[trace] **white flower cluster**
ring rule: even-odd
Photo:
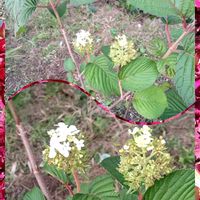
[[[82,53],[86,52],[90,52],[92,50],[93,44],[93,38],[91,37],[91,33],[89,31],[81,30],[76,34],[76,38],[73,43],[75,48],[75,49]]]
[[[132,135],[136,144],[139,148],[147,148],[148,151],[153,150],[154,146],[153,148],[152,142],[153,140],[151,132],[152,132],[152,128],[151,130],[147,125],[145,125],[140,129],[137,127],[136,126],[133,130],[129,129],[129,134]],[[161,141],[162,144],[165,144],[165,140],[163,138]],[[125,148],[127,148],[126,146]]]
[[[48,131],[48,135],[50,136],[50,147],[49,158],[55,158],[58,152],[64,156],[64,157],[68,157],[70,153],[70,151],[74,146],[80,151],[84,146],[84,140],[82,139],[79,140],[77,137],[80,132],[74,125],[69,126],[65,124],[62,122],[61,122],[57,124],[57,128],[52,130]]]

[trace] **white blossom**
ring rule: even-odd
[[[81,30],[76,34],[76,38],[75,42],[77,46],[83,46],[83,47],[87,45],[89,43],[90,45],[93,41],[91,37],[91,35],[89,31]]]
[[[125,145],[123,146],[124,150],[128,150],[129,148],[129,146],[127,145]]]
[[[130,129],[128,130],[129,134],[134,135],[140,131],[141,130],[137,127],[136,127],[132,130]]]
[[[74,143],[75,143],[78,150],[79,150],[83,149],[81,148],[84,147],[84,140],[80,139],[82,140],[79,140],[75,138]]]
[[[61,122],[56,125],[57,128],[52,130],[48,131],[48,133],[50,136],[50,147],[49,158],[55,158],[58,152],[64,156],[64,157],[68,157],[70,153],[70,151],[72,147],[72,143],[74,142],[79,150],[81,150],[82,147],[84,147],[84,140],[78,140],[76,135],[81,132],[75,127],[77,126],[71,125],[69,126],[62,122]]]
[[[120,37],[120,35],[116,37],[116,39],[118,42],[120,46],[120,47],[125,48],[127,47],[128,43],[127,37],[125,35],[121,35]]]

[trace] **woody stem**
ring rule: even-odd
[[[74,180],[76,185],[77,191],[77,193],[80,193],[81,189],[80,188],[80,181],[78,176],[78,172],[75,170],[74,169],[73,174]]]

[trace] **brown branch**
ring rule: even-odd
[[[138,200],[143,200],[143,196],[141,192],[138,194]]]
[[[166,59],[168,57],[174,52],[176,51],[178,46],[185,36],[189,34],[189,33],[193,31],[194,27],[194,24],[192,24],[189,26],[188,27],[177,40],[176,42],[171,45],[171,46],[162,58],[162,59]]]
[[[169,28],[169,26],[168,21],[165,26],[165,30],[167,38],[168,43],[168,47],[171,47],[172,44],[171,39],[171,34]]]
[[[116,106],[118,104],[124,100],[125,98],[131,94],[131,92],[129,92],[125,93],[122,97],[123,98],[121,98],[117,101],[112,104],[109,108],[110,110]]]
[[[18,115],[15,108],[14,104],[11,99],[8,103],[8,106],[15,121],[17,130],[20,136],[26,151],[28,158],[30,162],[31,168],[41,190],[47,199],[48,200],[52,200],[51,196],[48,190],[44,180],[37,165],[32,148],[28,140],[26,131],[25,130],[21,123],[20,117]]]
[[[79,177],[78,176],[78,172],[77,171],[73,171],[73,175],[75,183],[76,183],[77,193],[80,193],[81,190],[80,185]]]
[[[187,24],[185,16],[184,15],[182,19],[182,24],[184,32],[186,29],[187,31]]]
[[[127,118],[128,112],[131,106],[132,102],[133,94],[131,94],[129,99],[128,108],[127,108],[124,116],[125,120]]]
[[[73,189],[72,191],[71,185],[67,184],[65,186],[69,193],[71,197],[74,196]]]
[[[84,85],[82,77],[80,72],[80,68],[77,63],[72,52],[72,50],[70,44],[68,40],[67,34],[64,28],[64,26],[58,13],[56,9],[56,7],[52,0],[49,0],[49,2],[51,6],[56,17],[58,23],[60,27],[60,30],[62,34],[67,47],[69,53],[71,58],[73,61],[76,67],[78,75],[78,77],[81,83],[81,86],[84,90]]]

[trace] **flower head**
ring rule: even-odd
[[[76,38],[73,43],[74,47],[79,53],[83,54],[87,53],[91,53],[93,49],[93,38],[92,38],[90,33],[89,31],[81,30],[76,34]]]
[[[45,161],[46,161],[50,164],[56,165],[57,166],[66,170],[69,170],[75,167],[78,168],[84,168],[86,155],[86,150],[84,149],[85,143],[83,134],[73,125],[67,125],[62,122],[61,122],[56,125],[56,129],[51,129],[53,130],[48,131],[50,138],[49,146],[43,151]]]
[[[116,37],[114,42],[113,43],[110,48],[110,56],[113,61],[116,65],[120,65],[121,67],[125,65],[137,57],[137,53],[135,49],[134,50],[134,45],[132,41],[128,40],[126,36],[124,35],[120,35]]]
[[[124,175],[125,179],[131,190],[138,190],[143,187],[148,188],[154,184],[155,180],[162,178],[166,174],[170,173],[173,169],[172,164],[172,159],[165,146],[165,141],[162,137],[156,138],[151,135],[152,130],[147,126],[143,126],[141,129],[137,128],[128,131],[133,138],[129,139],[120,151],[120,158],[119,171]]]

